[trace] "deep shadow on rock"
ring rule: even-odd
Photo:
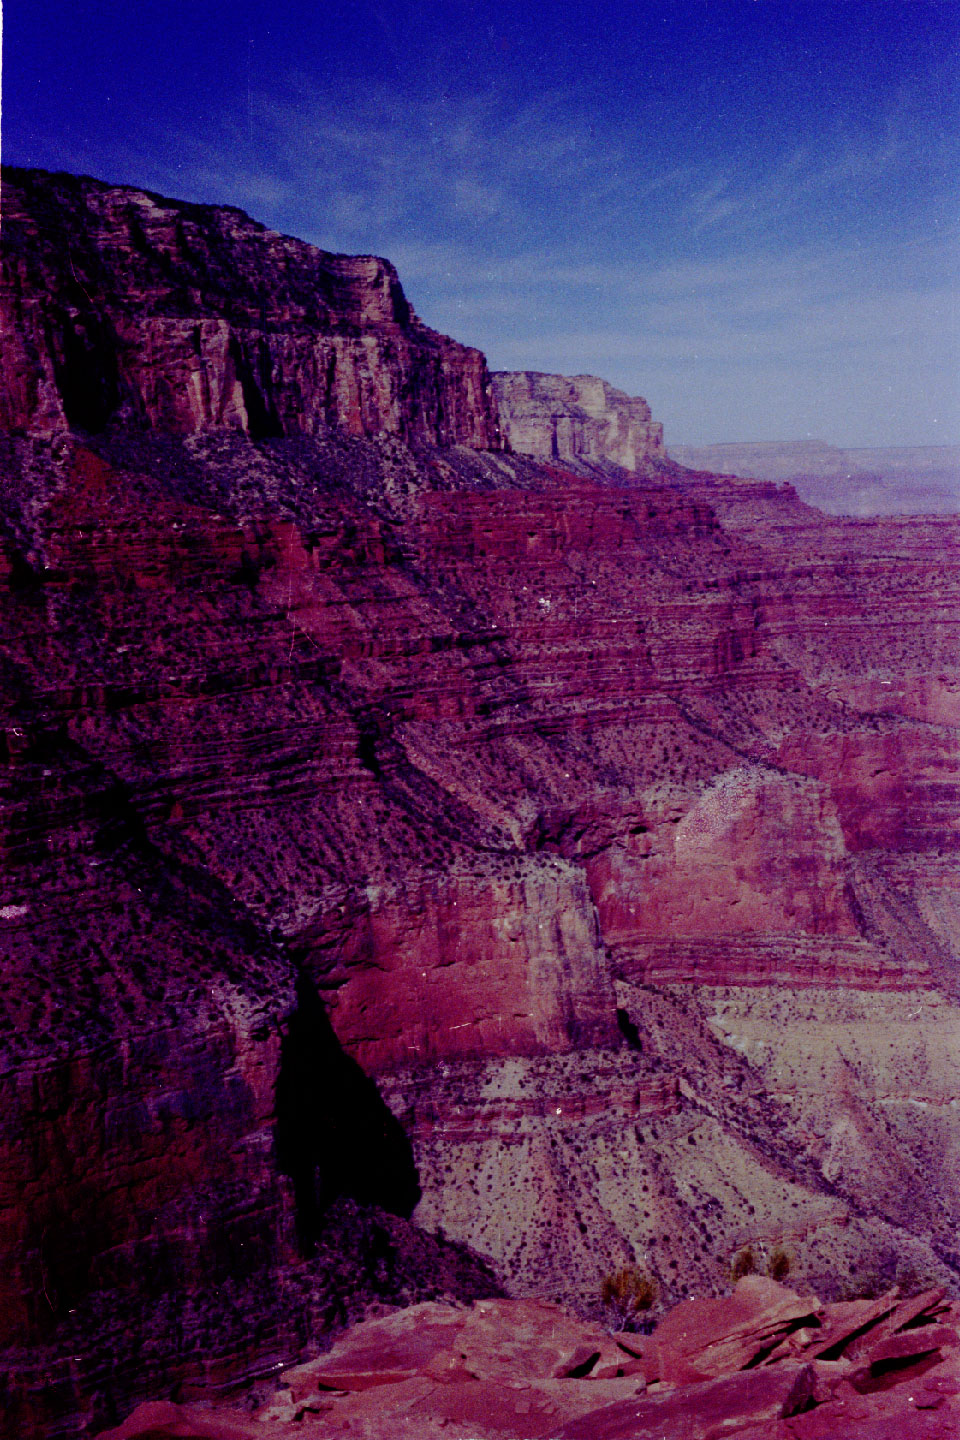
[[[276,1150],[279,1169],[291,1179],[296,1200],[298,1237],[304,1254],[313,1253],[328,1204],[343,1195],[409,1218],[421,1195],[410,1141],[381,1097],[375,1083],[340,1047],[312,980],[301,971],[296,982],[297,1006],[288,1020],[282,1044],[276,1094]]]

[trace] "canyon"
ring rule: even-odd
[[[671,445],[669,457],[687,467],[746,477],[790,482],[806,502],[830,513],[857,516],[883,514],[956,513],[960,508],[960,446],[950,445],[863,447],[844,448],[814,440],[790,442],[732,442],[701,446]]]
[[[0,1208],[4,1434],[75,1437],[118,1425],[144,1399],[220,1400],[325,1350],[344,1326],[397,1305],[549,1299],[597,1323],[602,1276],[634,1263],[651,1274],[662,1306],[725,1289],[735,1253],[787,1254],[793,1283],[838,1302],[867,1287],[957,1286],[960,1206],[960,879],[960,518],[827,518],[785,485],[687,469],[670,460],[647,406],[594,378],[490,374],[482,355],[423,326],[386,260],[330,255],[223,208],[190,205],[92,179],[3,169],[0,486],[2,1109]]]

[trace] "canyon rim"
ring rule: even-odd
[[[84,177],[4,167],[0,352],[0,577],[3,684],[0,934],[3,960],[0,1317],[6,1435],[91,1436],[157,1397],[219,1400],[329,1346],[345,1326],[381,1309],[438,1301],[551,1300],[596,1323],[603,1276],[642,1265],[662,1305],[727,1289],[733,1257],[786,1255],[792,1282],[837,1303],[872,1288],[957,1287],[960,1207],[960,878],[960,518],[824,516],[783,485],[688,469],[669,459],[650,407],[595,376],[488,371],[483,354],[422,324],[388,260],[330,254],[262,227],[239,210],[190,204]]]

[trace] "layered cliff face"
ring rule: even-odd
[[[645,1264],[668,1299],[721,1286],[737,1248],[786,1246],[798,1273],[833,1294],[876,1271],[958,1275],[957,967],[960,768],[952,696],[959,680],[960,530],[955,522],[826,522],[783,490],[701,475],[583,474],[473,444],[413,450],[387,417],[376,436],[354,433],[348,407],[311,433],[180,424],[193,382],[174,369],[162,408],[83,432],[19,423],[0,443],[0,619],[4,653],[0,913],[4,941],[2,1226],[11,1434],[71,1434],[119,1419],[137,1397],[262,1374],[319,1344],[366,1303],[506,1288],[596,1308],[600,1276],[627,1260]],[[107,241],[98,214],[126,214],[132,192],[16,174],[14,194],[33,194],[34,256],[74,249],[92,265]],[[261,246],[288,245],[225,212],[189,212],[191,266],[208,274],[230,253],[241,303]],[[298,300],[318,347],[356,323],[355,262],[326,257],[351,284]],[[64,300],[37,286],[15,229],[13,313],[56,336]],[[363,343],[380,386],[399,385],[405,351]],[[121,360],[127,377],[167,374],[142,332]],[[89,291],[104,315],[121,314],[122,288]],[[206,359],[209,384],[226,385],[228,362]],[[484,1263],[433,1237],[438,1227]]]
[[[582,375],[571,377],[530,372],[494,372],[492,379],[504,432],[513,450],[545,460],[556,460],[575,465],[613,465],[629,471],[641,471],[651,464],[665,460],[662,425],[653,421],[648,403],[640,397],[630,397],[599,377]]]
[[[410,310],[393,267],[381,258],[337,256],[265,229],[237,210],[184,204],[126,187],[109,187],[85,177],[37,175],[7,167],[4,172],[4,264],[0,305],[2,393],[0,423],[7,430],[47,433],[69,427],[95,431],[121,420],[184,435],[229,426],[258,437],[322,432],[334,425],[357,435],[391,433],[412,443],[496,447],[500,439],[483,356],[426,328]]]

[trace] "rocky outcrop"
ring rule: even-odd
[[[6,167],[2,179],[4,254],[0,311],[1,427],[46,434],[69,426],[95,432],[114,422],[136,423],[184,435],[229,426],[259,438],[341,428],[352,434],[391,434],[415,444],[499,447],[498,425],[483,355],[427,329],[411,311],[393,266],[379,258],[336,255],[265,229],[237,209],[187,205],[128,187],[110,187],[85,177],[52,176]]]
[[[612,984],[599,947],[591,895],[581,871],[556,859],[521,865],[510,875],[430,875],[397,890],[370,889],[364,913],[352,915],[349,933],[333,946],[325,922],[302,933],[298,943],[308,947],[317,981],[327,995],[331,1017],[340,1040],[367,1070],[377,1072],[411,1060],[417,1064],[469,1055],[561,1053],[614,1039]],[[544,914],[554,916],[549,937],[543,937]]]
[[[613,465],[629,471],[643,471],[650,462],[665,460],[662,424],[653,421],[648,403],[640,397],[630,397],[598,377],[582,375],[571,377],[530,372],[494,372],[492,379],[504,432],[512,448],[517,452],[569,464]]]
[[[428,1304],[360,1326],[325,1358],[281,1373],[276,1394],[249,1419],[236,1409],[204,1410],[168,1404],[144,1406],[104,1440],[190,1435],[215,1440],[302,1436],[322,1440],[345,1432],[375,1440],[386,1433],[415,1440],[468,1435],[478,1440],[651,1440],[668,1435],[698,1440],[735,1432],[759,1440],[871,1440],[882,1435],[946,1436],[960,1426],[960,1313],[938,1288],[904,1299],[894,1290],[878,1297],[824,1305],[816,1296],[797,1293],[765,1277],[748,1276],[721,1300],[691,1299],[665,1315],[650,1335],[618,1334],[576,1322],[549,1304],[490,1299],[465,1310]]]
[[[783,488],[652,467],[637,481],[608,462],[571,468],[489,448],[408,446],[438,432],[427,404],[371,438],[344,421],[268,434],[227,422],[196,428],[190,376],[167,363],[146,330],[131,330],[124,375],[169,379],[156,408],[113,409],[103,432],[54,407],[43,424],[11,380],[16,427],[0,440],[0,793],[3,1113],[0,1203],[12,1423],[18,1436],[92,1431],[175,1385],[210,1391],[313,1354],[368,1305],[490,1292],[557,1299],[595,1317],[601,1276],[641,1258],[668,1300],[717,1290],[738,1247],[789,1248],[796,1274],[827,1295],[875,1270],[886,1285],[908,1269],[948,1282],[959,1273],[952,1054],[960,1053],[956,983],[960,914],[953,863],[960,784],[954,723],[960,540],[956,522],[826,522]],[[151,201],[145,231],[130,252],[132,191],[33,177],[31,237],[10,225],[25,336],[59,335],[66,292],[41,290],[48,235],[71,234],[86,288],[112,324],[149,325],[150,306],[127,313],[122,263],[163,309],[188,271],[227,324],[259,327],[260,289],[247,244],[291,261],[267,270],[275,314],[361,349],[385,386],[385,344],[422,343],[415,323],[384,319],[400,302],[350,272],[321,316],[315,250],[262,234],[235,214]]]

